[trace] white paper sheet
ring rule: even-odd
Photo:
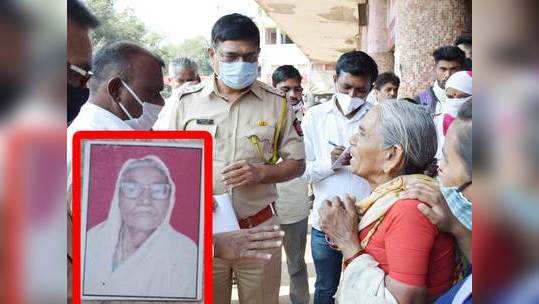
[[[342,164],[347,156],[348,155],[349,155],[350,150],[351,146],[350,146],[346,148],[332,165],[331,169],[338,169],[342,167]]]
[[[225,193],[226,194],[217,195],[213,196],[218,205],[214,208],[213,217],[213,234],[232,231],[239,230],[239,225],[233,207],[232,200],[229,194]]]

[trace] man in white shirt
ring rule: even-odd
[[[93,76],[89,82],[90,93],[88,101],[82,106],[79,113],[67,129],[67,155],[68,195],[71,191],[71,177],[72,141],[74,133],[81,130],[128,130],[139,129],[141,125],[146,124],[151,127],[157,118],[158,112],[152,112],[147,110],[160,109],[165,102],[160,94],[163,88],[163,72],[164,62],[159,58],[143,48],[133,43],[127,42],[117,42],[104,47],[97,52],[93,60]]]
[[[342,265],[342,256],[341,252],[331,247],[320,227],[318,210],[324,200],[336,196],[342,197],[349,193],[360,199],[370,194],[370,187],[365,180],[353,174],[348,168],[351,156],[346,148],[350,146],[349,139],[358,130],[358,123],[373,105],[364,101],[371,90],[378,75],[378,69],[374,60],[364,52],[352,51],[342,55],[337,62],[335,79],[335,93],[329,102],[311,108],[306,114],[302,122],[302,129],[304,133],[306,160],[306,168],[303,178],[312,183],[315,197],[313,209],[311,215],[312,221],[311,244],[316,273],[314,300],[315,304],[335,303],[333,298],[339,283]]]
[[[289,181],[277,184],[277,190],[279,197],[276,204],[277,214],[281,228],[285,232],[283,243],[286,256],[288,273],[290,277],[290,289],[289,294],[291,304],[297,304],[309,303],[310,298],[308,282],[308,276],[307,267],[305,261],[305,255],[308,227],[308,218],[310,211],[310,206],[307,183],[300,178],[296,178]],[[301,121],[305,112],[305,108],[302,94],[303,90],[301,83],[302,77],[298,70],[291,65],[284,65],[277,68],[272,75],[272,84],[286,95],[289,106],[291,106],[296,116],[293,125],[297,133],[302,137],[301,125]]]

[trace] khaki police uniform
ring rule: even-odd
[[[170,105],[166,115],[160,117],[153,129],[184,130],[205,130],[213,135],[213,194],[218,195],[228,192],[232,198],[237,219],[242,219],[252,216],[264,209],[278,198],[275,184],[257,184],[229,189],[223,184],[221,171],[226,166],[241,160],[256,164],[262,164],[274,156],[274,150],[278,152],[277,158],[300,160],[305,159],[303,142],[293,125],[295,115],[284,99],[284,95],[272,87],[257,81],[236,101],[230,103],[220,95],[216,87],[216,80],[214,76],[209,79],[180,93],[177,103]],[[264,262],[257,260],[240,259],[235,261],[228,261],[214,258],[213,273],[214,303],[230,303],[232,271],[237,279],[240,303],[278,303],[281,267],[281,248],[271,251],[272,257],[271,261]],[[262,225],[278,223],[275,216],[266,221]],[[275,130],[279,130],[278,139],[274,147]],[[287,108],[282,114],[283,106]],[[286,119],[280,120],[283,115]]]

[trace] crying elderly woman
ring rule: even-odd
[[[107,219],[90,230],[87,235],[87,250],[85,258],[83,295],[100,296],[192,298],[196,296],[197,268],[197,246],[192,240],[173,229],[169,222],[175,202],[175,185],[165,164],[157,156],[149,155],[139,159],[129,159],[123,165],[118,176]]]
[[[320,211],[322,228],[343,254],[345,270],[336,297],[339,303],[425,303],[433,300],[450,288],[455,272],[454,244],[451,236],[440,232],[418,209],[419,200],[399,198],[400,193],[405,190],[408,176],[413,175],[415,179],[433,180],[437,145],[436,130],[431,116],[423,107],[403,101],[387,101],[376,106],[360,121],[358,131],[350,140],[352,160],[350,166],[353,173],[366,179],[373,190],[370,196],[358,201],[354,197],[334,198],[326,201]]]

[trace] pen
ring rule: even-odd
[[[328,139],[328,143],[333,146],[335,147],[340,146],[336,144],[329,140]]]

